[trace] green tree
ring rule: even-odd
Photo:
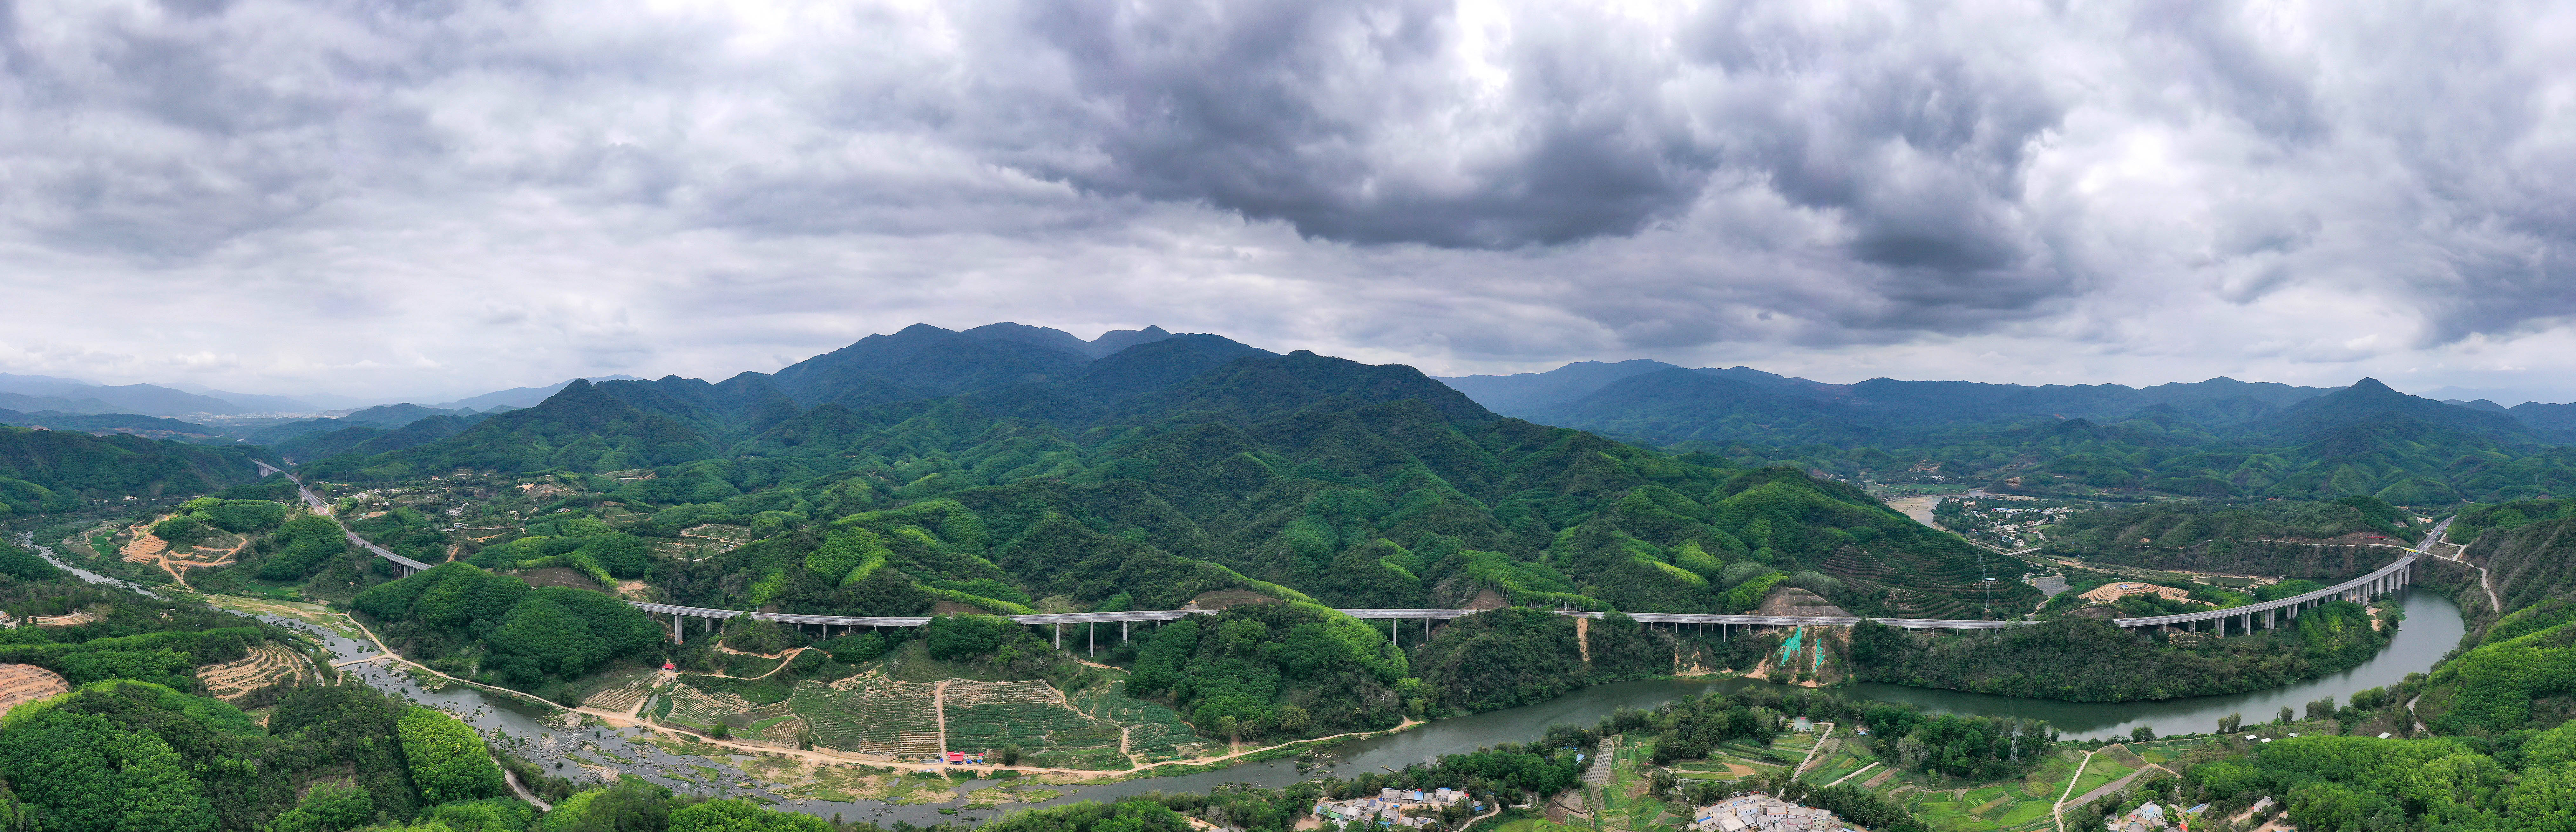
[[[1282,734],[1289,736],[1300,736],[1311,724],[1309,714],[1305,709],[1293,704],[1282,704],[1275,713],[1276,726]]]
[[[341,528],[326,516],[305,514],[283,524],[269,537],[275,548],[259,564],[259,578],[279,581],[302,580],[321,570],[333,558],[345,554],[349,548]]]
[[[926,648],[931,657],[943,660],[965,659],[992,653],[1007,643],[1019,625],[1006,618],[976,615],[945,615],[933,617],[928,626]]]
[[[591,560],[615,577],[623,579],[642,577],[653,563],[650,550],[640,539],[625,533],[611,532],[588,538],[573,552],[574,556]]]
[[[174,549],[188,545],[204,538],[212,532],[207,525],[188,515],[178,515],[158,521],[150,529],[151,534],[164,540]]]
[[[6,771],[18,797],[36,809],[50,828],[69,830],[213,830],[216,824],[213,808],[178,754],[166,741],[150,733],[122,730],[101,714],[75,712],[59,706],[21,706],[0,734],[0,771]]]
[[[336,783],[322,783],[313,786],[295,808],[278,816],[270,827],[270,832],[340,832],[365,826],[376,818],[375,801],[365,790],[352,785]]]
[[[4,542],[0,542],[0,574],[33,581],[41,581],[53,579],[61,574],[60,570],[37,555]]]
[[[1168,807],[1150,798],[1129,798],[1105,805],[1086,801],[1058,808],[1033,810],[1014,814],[980,828],[987,832],[1187,832],[1192,828],[1186,819]]]
[[[486,639],[496,651],[526,658],[542,673],[554,673],[567,677],[577,676],[605,661],[610,655],[608,643],[592,632],[588,621],[546,597],[530,597],[515,606],[500,628]]]
[[[446,829],[455,832],[518,832],[529,828],[536,819],[534,808],[514,797],[494,797],[477,800],[446,803],[433,808],[429,814],[431,820],[444,824]]]
[[[398,737],[414,783],[426,799],[433,804],[501,795],[506,785],[499,766],[492,761],[486,742],[469,726],[439,711],[415,706],[404,713],[397,726]]]
[[[667,829],[670,822],[672,793],[669,789],[638,780],[628,780],[608,788],[583,792],[556,803],[554,809],[543,817],[539,826],[541,832],[650,832]]]
[[[200,497],[182,505],[192,518],[222,530],[239,533],[250,533],[277,527],[286,517],[286,507],[279,503],[267,500],[232,500],[215,497]]]
[[[821,819],[799,813],[771,811],[740,799],[718,799],[685,807],[670,813],[668,832],[829,832],[833,828]]]

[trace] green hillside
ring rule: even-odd
[[[2140,490],[2207,498],[2327,499],[2367,494],[2397,505],[2429,506],[2530,497],[2576,487],[2576,450],[2550,443],[2560,435],[2509,416],[2401,394],[2370,378],[2333,391],[2217,380],[2136,389],[2114,385],[2030,387],[1879,379],[1852,385],[1824,385],[1757,373],[1671,369],[1619,378],[1578,399],[1531,408],[1528,418],[1681,451],[1704,451],[1739,460],[1792,460],[1856,480],[1964,482],[2038,496]]]
[[[495,415],[451,438],[376,455],[346,454],[305,466],[314,477],[360,481],[403,479],[456,471],[652,471],[652,479],[590,490],[559,508],[617,503],[641,537],[668,537],[685,523],[766,523],[780,533],[697,562],[657,564],[651,578],[672,599],[698,605],[839,613],[916,614],[944,600],[996,611],[1015,603],[954,587],[985,580],[1069,608],[1178,606],[1202,592],[1236,587],[1334,606],[1459,606],[1487,591],[1516,603],[1641,611],[1744,611],[1786,574],[1811,570],[1840,580],[1835,600],[1864,613],[1966,615],[1981,575],[2017,571],[1951,536],[1922,527],[1852,488],[1787,469],[1744,471],[1711,456],[1672,457],[1583,433],[1500,417],[1407,366],[1373,366],[1301,352],[1278,356],[1210,336],[1182,336],[1134,346],[1102,359],[1031,363],[1028,343],[1005,348],[917,326],[768,376],[747,373],[716,385],[684,379],[570,385],[537,407]],[[1001,385],[931,398],[864,404],[928,384],[921,375],[875,364],[890,355]],[[562,553],[481,555],[485,566],[508,569]],[[974,361],[1004,361],[1007,378],[973,369]]]
[[[42,513],[81,510],[92,500],[117,500],[125,497],[194,496],[258,478],[255,460],[279,461],[265,449],[251,446],[213,446],[144,439],[128,435],[94,436],[73,431],[0,427],[0,519]]]
[[[2178,569],[2240,575],[2293,576],[2337,582],[2377,568],[2400,554],[2383,546],[2413,546],[2426,532],[2413,516],[2369,495],[2326,501],[2280,500],[2240,504],[2179,500],[2075,513],[2042,528],[2048,539],[2041,549],[2046,556],[2163,569]]]

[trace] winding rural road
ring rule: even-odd
[[[2078,768],[2070,778],[2066,788],[2062,793],[2060,798],[2052,805],[2052,814],[2059,832],[2064,832],[2064,825],[2062,815],[2062,807],[2074,788],[2080,780],[2084,770],[2088,765],[2095,751],[2087,750]]]

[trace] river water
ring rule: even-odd
[[[1864,683],[1836,690],[1865,699],[1914,704],[1934,713],[2043,719],[2069,739],[2125,737],[2137,725],[2151,726],[2158,734],[2211,732],[2220,717],[2239,712],[2250,722],[2270,719],[2282,706],[2303,710],[2306,703],[2329,695],[2343,703],[2355,691],[2394,684],[2409,672],[2425,672],[2458,642],[2466,631],[2457,606],[2431,590],[2409,589],[2397,596],[2406,617],[2389,647],[2354,669],[2282,687],[2240,694],[2132,703],[2078,703]],[[508,749],[542,764],[574,752],[584,760],[685,792],[713,797],[745,797],[824,817],[921,824],[989,819],[1021,804],[1007,804],[1000,810],[963,809],[963,803],[898,805],[879,802],[802,801],[776,794],[745,776],[710,777],[699,770],[705,758],[673,756],[645,742],[648,731],[564,726],[541,706],[527,705],[458,685],[430,693],[405,674],[368,662],[343,669],[407,700],[455,713]],[[1329,772],[1299,772],[1292,761],[1253,763],[1191,775],[1142,779],[1095,787],[1053,787],[1066,793],[1040,806],[1153,792],[1203,792],[1226,782],[1276,787],[1319,776],[1354,776],[1362,771],[1387,771],[1496,743],[1532,741],[1552,724],[1591,724],[1621,708],[1643,709],[1688,696],[1770,683],[1732,678],[1696,681],[1652,680],[1588,686],[1546,703],[1440,720],[1404,732],[1335,746]],[[341,662],[378,655],[374,647],[289,618],[262,619],[314,634]],[[952,787],[959,794],[1014,781],[970,781]],[[48,548],[21,542],[65,568]],[[567,766],[562,772],[584,780],[582,769]],[[82,578],[115,581],[83,572]]]

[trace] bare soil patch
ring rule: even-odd
[[[1766,615],[1836,617],[1849,616],[1847,612],[1823,598],[1805,589],[1794,587],[1783,587],[1770,595],[1761,606],[1757,614]]]
[[[168,547],[168,542],[148,532],[150,523],[133,526],[128,529],[133,538],[118,551],[124,561],[138,562],[157,562]]]
[[[261,689],[274,685],[299,683],[310,675],[310,666],[303,656],[279,645],[264,644],[252,649],[250,655],[241,660],[202,669],[198,676],[209,692],[218,699],[233,701]]]
[[[513,573],[523,581],[533,586],[558,586],[597,590],[604,590],[597,581],[575,569],[567,567],[547,567]]]
[[[100,619],[88,611],[84,610],[61,616],[36,616],[32,618],[38,627],[71,627],[93,622]]]
[[[752,533],[749,527],[734,525],[704,524],[679,531],[680,538],[696,538],[712,541],[708,547],[715,553],[724,553],[751,541]]]
[[[1212,610],[1222,610],[1236,605],[1266,603],[1285,603],[1279,599],[1246,590],[1231,589],[1203,593],[1193,598],[1189,605],[1199,609]]]
[[[30,665],[12,665],[0,665],[0,714],[4,714],[15,705],[68,692],[68,686],[64,679],[50,670]]]

